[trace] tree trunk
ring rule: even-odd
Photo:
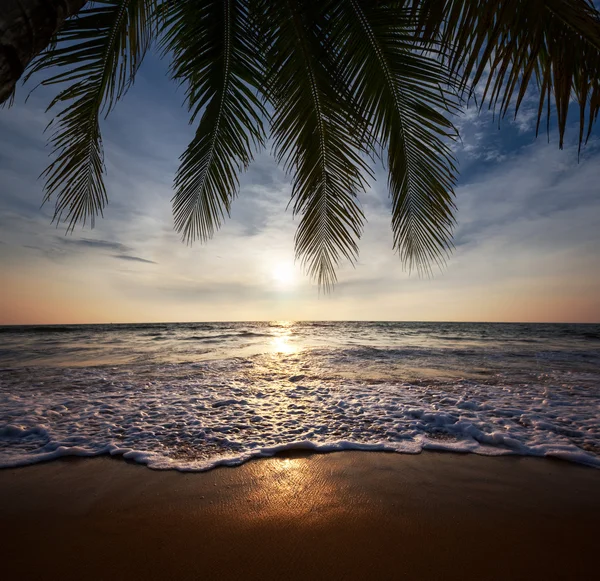
[[[85,4],[87,0],[0,0],[0,103],[6,101],[12,93],[16,84],[29,62],[48,45],[53,35],[67,18],[77,13]]]

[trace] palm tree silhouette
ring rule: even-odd
[[[48,108],[58,108],[50,139],[55,155],[46,171],[45,200],[56,198],[55,220],[65,220],[69,229],[102,213],[107,200],[100,123],[130,87],[147,50],[155,43],[171,61],[171,77],[186,88],[185,100],[196,129],[175,178],[173,204],[175,227],[186,241],[209,239],[223,222],[239,189],[238,176],[270,137],[276,157],[293,178],[292,208],[301,218],[295,239],[297,255],[322,287],[331,288],[340,259],[356,260],[364,218],[357,199],[372,177],[371,159],[384,159],[388,169],[395,248],[406,265],[423,271],[446,257],[451,247],[455,208],[453,200],[457,172],[450,142],[458,137],[452,119],[477,85],[484,88],[479,100],[504,116],[512,103],[516,114],[530,86],[536,85],[539,99],[537,129],[555,110],[562,148],[570,100],[579,103],[579,145],[586,141],[600,109],[600,15],[590,0],[107,0],[86,3],[81,0],[6,0],[0,11],[0,98],[5,101],[26,64],[26,79],[33,73],[46,72],[42,85],[59,85],[59,92]],[[58,29],[50,45],[33,58]],[[24,34],[26,25],[36,34]],[[14,5],[22,6],[17,18]],[[39,14],[45,5],[45,21]]]

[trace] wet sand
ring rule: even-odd
[[[425,453],[416,456],[366,452],[346,452],[330,454],[293,455],[253,461],[236,468],[221,468],[202,474],[155,471],[112,458],[66,460],[22,468],[0,470],[0,511],[3,578],[27,580],[224,579],[255,580],[472,579],[593,579],[600,575],[600,470],[544,459]]]

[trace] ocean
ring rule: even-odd
[[[270,456],[284,450],[377,450],[414,454],[429,449],[489,455],[511,454],[553,457],[600,468],[600,325],[370,322],[278,322],[184,323],[0,327],[0,467],[14,467],[69,456],[115,455],[158,469],[201,471],[221,465],[236,465],[255,457]]]

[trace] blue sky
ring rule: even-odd
[[[597,130],[577,162],[576,128],[571,125],[564,151],[559,151],[557,135],[534,137],[535,100],[526,101],[517,121],[503,120],[500,131],[491,114],[470,108],[456,120],[463,140],[455,146],[461,175],[457,189],[458,223],[455,233],[456,249],[444,269],[428,279],[406,273],[393,249],[385,171],[378,166],[372,188],[360,199],[368,221],[360,246],[360,258],[355,267],[344,263],[339,270],[335,292],[325,297],[294,262],[293,236],[298,222],[286,208],[292,188],[268,150],[260,154],[242,180],[231,218],[209,243],[186,246],[174,231],[170,205],[172,180],[181,154],[192,134],[183,102],[183,92],[165,77],[167,64],[150,55],[140,72],[135,85],[103,125],[109,205],[94,229],[78,227],[71,236],[51,223],[52,203],[41,207],[43,182],[37,179],[49,160],[43,130],[51,117],[43,111],[53,91],[36,90],[24,104],[27,87],[20,89],[14,108],[0,110],[0,266],[2,273],[0,324],[98,322],[292,319],[351,319],[497,321],[600,321],[600,143]]]

